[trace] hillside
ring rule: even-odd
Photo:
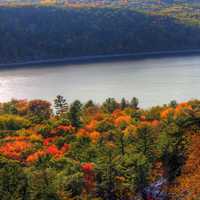
[[[13,100],[9,102],[0,104],[0,200],[10,199],[27,200],[67,200],[78,199],[105,200],[109,199],[144,200],[156,200],[175,199],[185,200],[198,199],[200,194],[199,185],[199,177],[200,163],[199,158],[200,100],[179,103],[173,101],[163,106],[157,106],[147,109],[139,108],[138,99],[134,98],[130,101],[122,99],[120,103],[109,97],[102,105],[95,105],[91,100],[84,104],[77,100],[69,106],[61,95],[56,97],[54,107],[55,114],[49,102],[41,100]]]
[[[191,22],[189,15],[186,13],[187,18],[181,17],[185,14],[177,8],[171,9],[164,8],[157,11],[153,10],[143,10],[131,7],[129,8],[125,7],[83,8],[80,9],[76,8],[48,7],[34,7],[21,7],[17,8],[11,7],[0,7],[0,32],[1,36],[0,41],[0,64],[53,59],[77,57],[82,56],[89,56],[117,54],[150,52],[159,51],[187,50],[200,48],[200,29],[198,25],[199,16],[199,12],[196,12],[195,18],[191,18],[194,22]],[[195,13],[188,8],[187,12]]]

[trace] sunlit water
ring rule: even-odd
[[[11,70],[4,69],[0,70],[0,102],[7,101],[12,98],[25,99],[33,99],[37,98],[46,99],[52,102],[55,97],[58,94],[64,95],[69,103],[76,99],[79,99],[84,102],[92,98],[95,102],[100,103],[108,97],[114,97],[118,100],[123,97],[130,99],[134,96],[138,97],[140,100],[140,105],[145,107],[154,105],[167,103],[171,100],[184,101],[193,98],[200,98],[200,56],[181,56],[183,57],[159,58],[138,60],[101,63],[68,65],[64,66],[38,67],[30,66],[25,68],[9,69]]]

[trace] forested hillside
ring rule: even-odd
[[[83,56],[105,55],[112,54],[137,53],[143,52],[164,51],[199,49],[200,45],[200,29],[197,22],[193,23],[189,20],[182,20],[181,16],[173,13],[178,10],[168,10],[168,15],[166,10],[149,10],[133,9],[134,5],[129,7],[124,6],[119,8],[115,7],[111,8],[83,8],[79,9],[75,8],[51,7],[21,7],[17,8],[11,7],[9,8],[1,7],[0,10],[0,63],[12,63],[47,59],[64,58]],[[194,19],[198,21],[198,16]],[[188,12],[193,13],[190,9]]]
[[[84,104],[77,100],[69,106],[63,96],[57,96],[54,102],[54,108],[48,101],[38,100],[27,101],[23,100],[13,100],[9,102],[0,104],[0,200],[68,200],[72,199],[111,200],[163,200],[167,199],[178,200],[198,200],[200,195],[199,179],[200,175],[200,100],[178,103],[172,100],[169,104],[162,106],[157,106],[147,109],[139,108],[138,99],[134,98],[130,101],[122,99],[120,103],[109,97],[102,105],[95,105],[91,100]]]

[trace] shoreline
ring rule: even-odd
[[[35,67],[40,66],[52,65],[50,66],[60,65],[81,64],[89,64],[103,62],[114,62],[121,61],[136,60],[152,58],[161,58],[168,57],[181,56],[200,55],[200,49],[195,49],[191,50],[184,50],[164,51],[145,52],[143,53],[135,53],[115,54],[102,55],[92,56],[87,56],[73,57],[67,58],[53,59],[49,59],[30,61],[14,63],[0,64],[0,70],[5,68],[8,69],[7,67],[12,68],[20,67],[24,67],[32,65],[35,65]]]

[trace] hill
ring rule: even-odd
[[[44,7],[34,7],[21,7],[17,8],[11,7],[0,7],[0,32],[1,36],[0,41],[0,64],[53,59],[77,57],[82,56],[111,55],[115,54],[138,53],[160,51],[187,50],[196,49],[200,48],[199,12],[195,13],[187,7],[185,15],[178,7],[171,9],[167,8],[158,10],[144,10],[124,7],[82,8]],[[193,15],[191,19],[187,12]]]

